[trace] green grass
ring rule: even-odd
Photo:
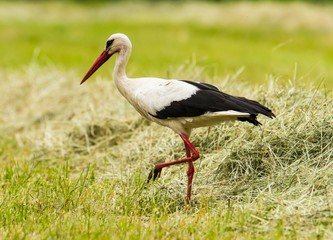
[[[332,62],[332,32],[324,23],[314,28],[296,13],[317,14],[318,19],[329,18],[331,9],[298,4],[292,5],[276,5],[270,13],[271,18],[263,22],[261,9],[271,9],[271,5],[261,4],[249,5],[245,3],[222,5],[190,4],[173,6],[168,4],[136,5],[139,13],[125,20],[120,9],[126,12],[132,5],[97,6],[51,4],[33,5],[1,3],[9,11],[22,14],[9,14],[1,8],[1,41],[9,44],[0,46],[3,55],[0,76],[0,239],[253,239],[329,239],[333,237],[333,175],[331,170],[333,157],[333,99],[330,91],[332,71],[329,67]],[[176,166],[163,170],[161,179],[147,185],[146,179],[155,162],[181,157],[184,152],[180,138],[169,130],[143,120],[120,95],[112,82],[106,65],[87,85],[79,86],[80,79],[103,46],[105,37],[116,31],[128,32],[135,47],[128,71],[132,76],[151,75],[185,78],[213,83],[226,92],[255,99],[273,109],[277,116],[275,120],[259,117],[264,126],[258,128],[245,123],[229,123],[210,128],[197,129],[191,138],[203,157],[195,164],[197,170],[194,181],[192,208],[185,208],[186,180],[186,166]],[[287,23],[281,20],[278,25],[273,19],[292,10],[300,22],[292,31]],[[244,22],[238,17],[245,7],[253,12]],[[224,14],[214,18],[215,6],[222,6]],[[211,13],[204,17],[196,14],[199,9]],[[172,15],[164,13],[173,9],[180,9]],[[33,57],[34,49],[40,49],[40,54]],[[63,22],[60,16],[68,16]]]
[[[286,5],[272,4],[251,5],[246,3],[218,5],[206,4],[180,4],[176,5],[164,4],[150,5],[134,4],[102,5],[48,4],[3,4],[1,13],[4,17],[0,22],[0,49],[2,56],[0,63],[6,69],[15,69],[36,60],[44,66],[49,64],[84,73],[103,48],[107,37],[115,32],[123,32],[129,35],[133,42],[133,55],[130,62],[130,72],[133,76],[154,75],[167,76],[169,72],[193,58],[210,70],[209,76],[230,74],[244,67],[241,79],[254,83],[263,83],[267,81],[267,74],[272,74],[283,79],[291,78],[295,68],[304,81],[320,83],[323,79],[328,87],[333,87],[333,51],[333,28],[332,23],[333,8],[329,6],[321,7],[293,4]],[[109,76],[107,68],[99,72],[103,76]]]
[[[197,129],[192,138],[203,156],[196,164],[197,173],[194,182],[194,193],[191,209],[186,209],[184,203],[186,188],[186,168],[182,166],[164,170],[162,179],[146,185],[146,178],[154,162],[180,157],[183,151],[180,139],[170,131],[142,120],[126,102],[120,98],[113,85],[103,78],[79,88],[74,75],[69,75],[56,69],[43,70],[35,66],[30,66],[25,73],[18,71],[2,77],[5,81],[1,82],[1,107],[6,114],[2,114],[2,132],[7,132],[7,137],[1,136],[1,183],[0,208],[1,238],[86,238],[145,239],[195,238],[204,239],[224,238],[229,239],[268,238],[330,238],[332,234],[332,175],[333,137],[332,98],[315,89],[307,90],[297,85],[284,85],[274,78],[268,87],[250,87],[234,82],[232,78],[226,79],[218,85],[233,93],[257,99],[273,108],[278,117],[274,120],[260,119],[263,124],[261,129],[244,123],[226,124],[208,129]],[[181,71],[196,79],[195,73],[202,71],[198,66],[184,66]],[[22,89],[10,96],[5,94],[15,88]],[[25,82],[18,79],[25,74]],[[19,95],[23,88],[26,95]],[[48,84],[57,80],[57,84]],[[200,76],[205,76],[204,70]]]

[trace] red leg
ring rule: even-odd
[[[187,157],[188,157],[192,158],[188,161],[188,169],[187,173],[188,177],[188,185],[186,201],[187,205],[189,205],[191,199],[192,187],[193,175],[194,177],[195,170],[194,166],[193,161],[197,160],[200,156],[198,152],[194,147],[187,137],[185,135],[181,134],[182,139],[183,139],[186,150]],[[192,155],[191,153],[192,151]]]
[[[180,160],[175,160],[170,162],[160,163],[156,164],[154,168],[150,173],[148,177],[147,183],[148,182],[153,178],[153,180],[154,180],[159,177],[160,177],[162,169],[166,167],[172,166],[172,165],[184,163],[190,161],[190,158],[186,157],[187,158],[178,159]]]
[[[188,163],[188,169],[187,173],[188,179],[188,187],[187,192],[186,203],[189,205],[191,197],[192,188],[192,184],[193,178],[195,171],[194,165],[192,160],[191,159]]]
[[[200,156],[198,152],[189,140],[186,135],[182,134],[180,134],[180,136],[183,140],[186,152],[186,158],[184,158],[177,160],[169,162],[156,164],[154,168],[150,173],[148,177],[148,183],[153,177],[153,181],[154,180],[159,177],[160,177],[162,169],[165,167],[171,166],[177,164],[188,162],[188,169],[187,173],[188,177],[188,185],[186,202],[189,204],[191,198],[192,184],[194,174],[195,170],[194,168],[193,161],[197,160]]]
[[[187,173],[188,179],[188,187],[187,192],[186,203],[189,204],[191,196],[192,187],[192,183],[193,177],[195,170],[192,158],[191,160],[188,161],[188,169]],[[189,147],[187,145],[185,141],[184,142],[186,153],[186,155],[189,159],[191,156],[191,151]]]

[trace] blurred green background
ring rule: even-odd
[[[152,2],[150,3],[159,2],[171,2],[175,3],[184,2],[193,2],[193,0],[171,0],[167,1],[163,0],[59,0],[58,1],[64,2],[68,2],[89,3],[105,3],[126,2]],[[301,2],[320,3],[328,3],[333,2],[332,0],[251,0],[247,2]],[[244,2],[244,0],[204,0],[206,1],[201,0],[202,3],[203,2],[209,2],[224,3],[229,2],[227,3],[238,2]],[[15,2],[13,1],[20,2],[47,2],[44,0],[11,0],[11,2]],[[8,0],[6,1],[9,2]]]
[[[20,1],[0,2],[0,51],[2,55],[0,62],[1,69],[7,71],[21,68],[32,63],[37,63],[42,66],[56,65],[57,67],[83,75],[102,50],[108,36],[116,32],[123,32],[129,36],[133,44],[133,51],[128,70],[131,77],[145,76],[178,77],[173,75],[173,70],[181,65],[192,62],[204,67],[209,74],[223,77],[243,69],[239,79],[253,83],[262,83],[267,81],[271,75],[285,81],[295,79],[316,84],[323,83],[329,87],[333,87],[333,7],[326,1],[310,1],[318,4],[289,1],[256,1],[252,2],[234,1],[208,1],[204,2],[188,1],[101,1]],[[113,64],[108,64],[109,68],[102,68],[99,74],[111,78],[109,72]]]

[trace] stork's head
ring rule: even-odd
[[[105,49],[101,54],[95,61],[94,63],[86,74],[82,80],[80,84],[84,83],[97,69],[103,65],[113,54],[118,53],[122,51],[131,51],[132,47],[132,45],[128,37],[124,34],[120,33],[115,33],[117,34],[113,34],[107,39]]]

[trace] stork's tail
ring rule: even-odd
[[[238,120],[241,121],[246,121],[251,123],[257,126],[262,124],[257,120],[257,115],[260,114],[264,115],[270,118],[274,118],[276,117],[272,110],[261,104],[256,101],[255,101],[240,97],[238,97],[238,101],[239,100],[243,103],[245,108],[249,110],[247,111],[251,114],[247,117],[239,117]]]

